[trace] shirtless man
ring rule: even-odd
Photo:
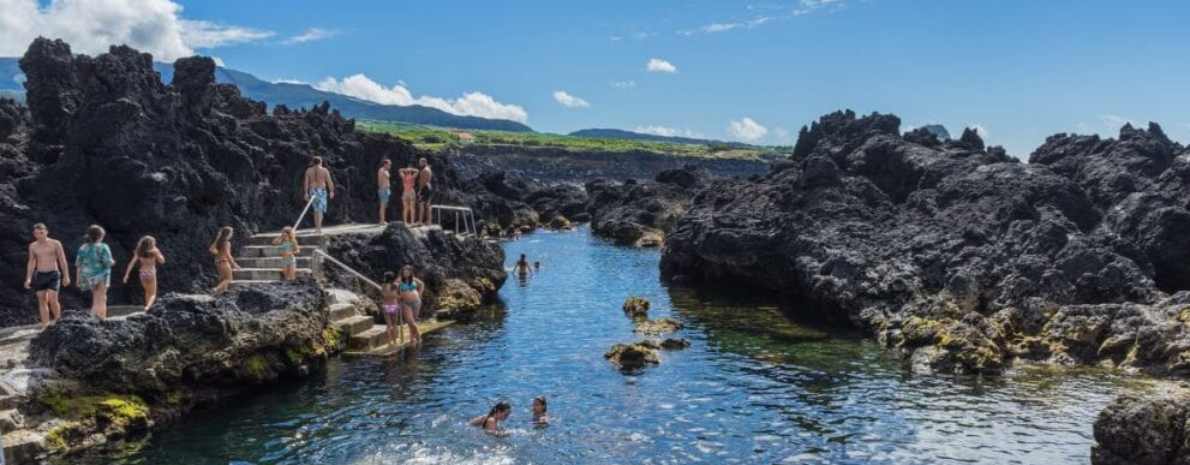
[[[432,184],[433,173],[425,158],[419,159],[418,188],[418,199],[421,205],[421,223],[430,223],[431,217],[430,218],[432,198]]]
[[[377,174],[378,190],[378,195],[380,203],[379,210],[379,225],[386,225],[386,215],[387,209],[391,195],[391,180],[390,176],[391,160],[384,159]]]
[[[48,238],[48,229],[43,223],[38,223],[33,226],[33,234],[36,240],[29,245],[27,270],[24,288],[34,290],[38,298],[38,305],[43,329],[61,318],[61,310],[58,298],[60,286],[67,286],[71,284],[68,266],[61,242]],[[52,311],[53,320],[49,319]]]
[[[335,194],[335,187],[328,169],[323,166],[323,161],[321,157],[315,156],[305,174],[304,187],[304,198],[308,201],[313,197],[314,218],[317,234],[322,235],[321,227],[323,218],[327,210],[328,198],[333,201]]]

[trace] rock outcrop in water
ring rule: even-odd
[[[850,111],[831,114],[801,131],[792,159],[775,164],[769,176],[752,181],[716,180],[700,192],[670,231],[661,262],[663,275],[705,285],[757,289],[778,294],[800,312],[865,328],[924,367],[994,373],[1016,357],[1067,364],[1104,364],[1145,369],[1154,373],[1190,373],[1190,291],[1186,241],[1176,234],[1190,224],[1190,155],[1183,146],[1170,141],[1154,123],[1147,130],[1124,126],[1118,139],[1055,135],[1034,153],[1030,164],[1021,164],[997,147],[986,147],[975,131],[967,130],[958,141],[941,142],[925,130],[901,136],[896,116],[876,114],[860,118]]]
[[[26,81],[28,109],[8,100],[0,101],[0,249],[6,252],[0,263],[0,326],[36,322],[33,297],[20,288],[25,272],[24,252],[34,223],[46,222],[54,236],[63,240],[70,260],[85,228],[94,222],[107,228],[113,253],[122,266],[141,235],[154,235],[169,260],[159,277],[162,291],[192,292],[208,288],[215,280],[206,248],[220,226],[234,226],[238,232],[236,246],[252,232],[274,230],[294,221],[304,205],[301,187],[303,173],[313,156],[322,156],[333,172],[337,187],[327,218],[328,224],[373,220],[375,213],[375,169],[385,157],[399,167],[414,165],[418,157],[427,157],[435,172],[441,202],[477,207],[481,221],[485,212],[508,209],[506,201],[482,189],[465,192],[449,162],[392,137],[355,131],[355,124],[324,104],[303,111],[277,106],[269,115],[263,103],[245,99],[234,86],[215,83],[213,60],[199,56],[177,60],[172,83],[162,83],[149,55],[120,45],[99,56],[76,55],[60,40],[36,39],[20,62]],[[140,291],[114,281],[109,294],[114,302],[128,301]],[[67,307],[80,306],[79,294],[68,287],[62,296]]]
[[[612,238],[617,244],[641,247],[660,247],[664,242],[666,233],[673,225],[675,220],[686,208],[690,200],[698,190],[706,186],[712,176],[706,170],[692,166],[686,166],[681,168],[663,171],[657,175],[654,181],[639,182],[632,180],[619,184],[598,180],[587,183],[586,188],[590,198],[588,206],[593,233]]]
[[[1096,442],[1091,451],[1091,464],[1096,465],[1176,465],[1190,463],[1190,448],[1186,442],[1187,422],[1190,418],[1190,394],[1184,390],[1153,395],[1125,395],[1116,399],[1100,413],[1094,424],[1094,435]]]
[[[443,319],[467,319],[483,304],[494,300],[499,289],[507,278],[507,273],[503,266],[505,257],[503,249],[495,242],[471,239],[461,240],[438,229],[410,229],[399,223],[392,223],[380,234],[339,234],[328,237],[327,251],[347,265],[379,282],[386,271],[397,273],[400,267],[407,265],[413,266],[416,276],[426,283],[421,318],[430,318],[436,314]],[[356,279],[337,267],[327,264],[323,269],[331,278],[348,287],[359,284]],[[359,293],[376,294],[371,289],[357,287]]]

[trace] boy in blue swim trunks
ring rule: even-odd
[[[315,156],[305,174],[304,189],[305,200],[310,201],[313,197],[314,218],[317,234],[322,234],[321,226],[323,218],[327,210],[328,199],[334,200],[334,185],[329,170],[323,166],[323,161],[321,157]]]

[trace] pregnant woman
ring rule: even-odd
[[[402,303],[405,319],[410,331],[412,344],[417,345],[421,344],[420,333],[417,324],[419,314],[422,303],[421,292],[424,288],[424,283],[419,279],[415,277],[411,266],[406,265],[401,269],[398,281],[398,290]]]

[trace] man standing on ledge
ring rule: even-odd
[[[323,161],[321,157],[315,156],[305,174],[304,186],[305,200],[309,201],[313,197],[314,219],[317,234],[322,235],[321,224],[327,209],[328,198],[334,200],[334,185],[329,170],[323,166]]]
[[[71,284],[68,266],[61,242],[49,238],[48,229],[43,223],[33,225],[33,234],[36,240],[30,244],[28,250],[28,261],[26,277],[24,284],[25,289],[32,289],[36,292],[42,325],[43,329],[61,318],[61,310],[58,298],[61,285],[67,286]]]
[[[418,190],[418,199],[421,205],[421,222],[427,224],[431,223],[431,216],[430,218],[432,197],[433,192],[431,183],[433,175],[432,171],[428,164],[426,158],[419,159]]]
[[[380,204],[379,209],[379,225],[386,225],[386,214],[391,194],[391,180],[390,176],[391,160],[386,158],[382,162],[377,174],[378,194]]]

